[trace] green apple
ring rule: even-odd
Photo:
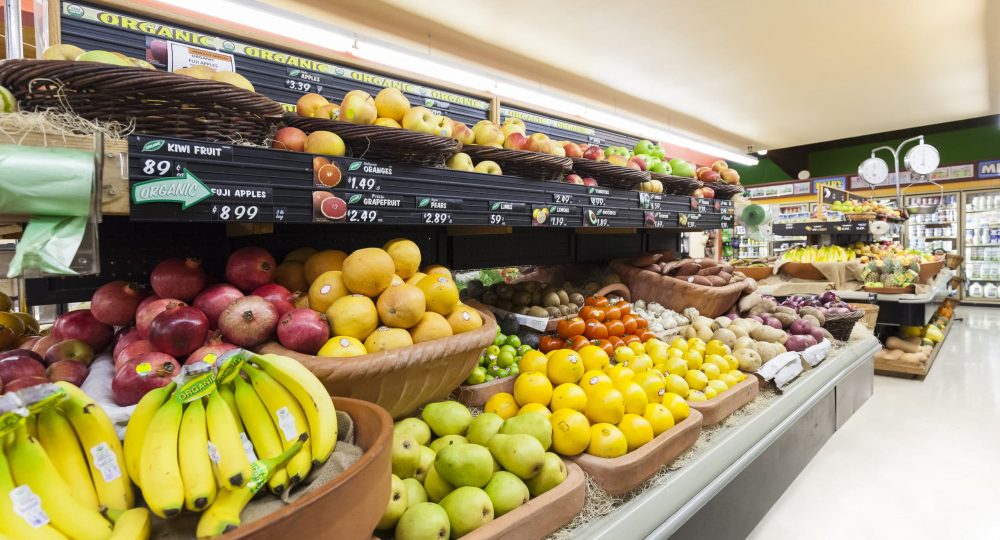
[[[389,501],[383,516],[375,528],[381,530],[392,529],[396,524],[407,508],[407,494],[406,487],[402,480],[397,475],[392,475],[391,480],[391,491]]]
[[[660,161],[655,163],[652,167],[648,169],[650,172],[669,175],[673,172],[669,163],[664,161]]]
[[[656,146],[654,142],[644,139],[637,142],[634,146],[634,153],[638,155],[652,155],[653,147]]]
[[[463,152],[459,152],[448,158],[446,162],[446,167],[453,170],[468,171],[473,171],[474,167],[471,156]]]
[[[500,167],[496,162],[487,160],[479,162],[473,169],[473,172],[495,175],[502,175],[502,171]]]
[[[651,151],[650,155],[656,157],[661,160],[665,159],[665,151],[663,147],[658,144],[655,144]]]

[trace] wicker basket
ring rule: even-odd
[[[619,259],[611,262],[611,269],[616,272],[630,289],[633,300],[641,299],[650,302],[656,302],[679,313],[688,307],[694,307],[703,315],[714,318],[728,312],[735,304],[746,287],[747,281],[734,282],[720,287],[713,287],[693,284],[683,280],[658,274],[648,270],[638,269]]]
[[[742,273],[747,277],[759,281],[767,278],[773,275],[773,269],[769,266],[754,266],[750,267],[734,267],[734,271]]]
[[[503,149],[488,146],[476,145],[463,146],[462,151],[466,153],[477,162],[485,160],[495,161],[499,164],[504,174],[513,175],[528,178],[535,178],[543,180],[562,180],[565,175],[572,170],[572,162],[570,158],[528,151]]]
[[[415,345],[351,358],[326,358],[297,353],[273,342],[263,345],[260,352],[278,354],[299,360],[322,381],[331,395],[350,397],[376,403],[386,409],[395,418],[406,416],[424,404],[443,399],[465,380],[477,364],[485,347],[491,344],[497,333],[497,325],[493,315],[480,311],[485,324],[477,330]]]
[[[904,286],[898,287],[874,287],[864,286],[863,288],[866,292],[870,292],[880,294],[909,294],[914,293],[916,285],[912,284]]]
[[[827,281],[827,278],[811,263],[803,263],[787,262],[782,264],[779,270],[795,278],[808,280]]]
[[[301,117],[293,113],[286,113],[282,119],[284,124],[300,129],[307,133],[323,130],[335,133],[342,138],[351,157],[360,158],[376,161],[382,160],[429,166],[442,166],[450,156],[460,151],[462,147],[461,143],[455,139],[384,126],[355,124],[329,119]]]
[[[649,173],[651,179],[660,181],[663,186],[663,194],[690,196],[695,190],[704,186],[704,183],[696,179],[656,173]]]
[[[847,213],[843,215],[847,221],[870,221],[876,219],[876,214],[872,213],[866,213],[863,212],[859,213]]]
[[[879,310],[879,306],[875,304],[849,303],[850,306],[856,309],[863,311],[864,313],[862,321],[864,325],[873,330],[877,323]]]
[[[714,199],[728,200],[736,195],[744,192],[744,189],[742,185],[735,185],[716,182],[717,183],[712,183],[707,186],[713,189],[715,193]]]
[[[148,135],[231,142],[247,141],[263,145],[275,121],[279,121],[283,110],[278,103],[262,95],[218,81],[196,79],[185,75],[139,68],[113,66],[105,63],[49,60],[8,60],[0,63],[0,84],[13,92],[22,109],[54,109],[72,112],[86,119],[134,126],[136,132]]]
[[[847,341],[850,337],[855,323],[866,315],[866,311],[858,310],[850,313],[838,315],[827,315],[823,327],[836,339],[840,341]]]
[[[624,189],[637,189],[641,183],[651,180],[649,172],[614,165],[605,161],[597,161],[584,158],[571,158],[573,163],[573,170],[583,175],[592,177],[602,186]]]

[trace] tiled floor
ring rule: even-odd
[[[753,540],[874,539],[1000,539],[1000,382],[1000,308],[962,307],[958,312],[964,321],[956,322],[928,376],[924,381],[876,376],[873,396],[822,448],[751,534]]]

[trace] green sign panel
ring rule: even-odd
[[[185,168],[180,176],[174,177],[157,179],[135,183],[132,187],[132,200],[134,204],[157,203],[164,203],[175,202],[181,204],[181,209],[185,210],[211,196],[212,192],[199,178]]]

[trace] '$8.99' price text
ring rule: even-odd
[[[217,205],[212,207],[212,213],[217,219],[225,221],[234,220],[253,220],[259,215],[259,207],[252,205],[238,205],[234,206],[224,205]]]

